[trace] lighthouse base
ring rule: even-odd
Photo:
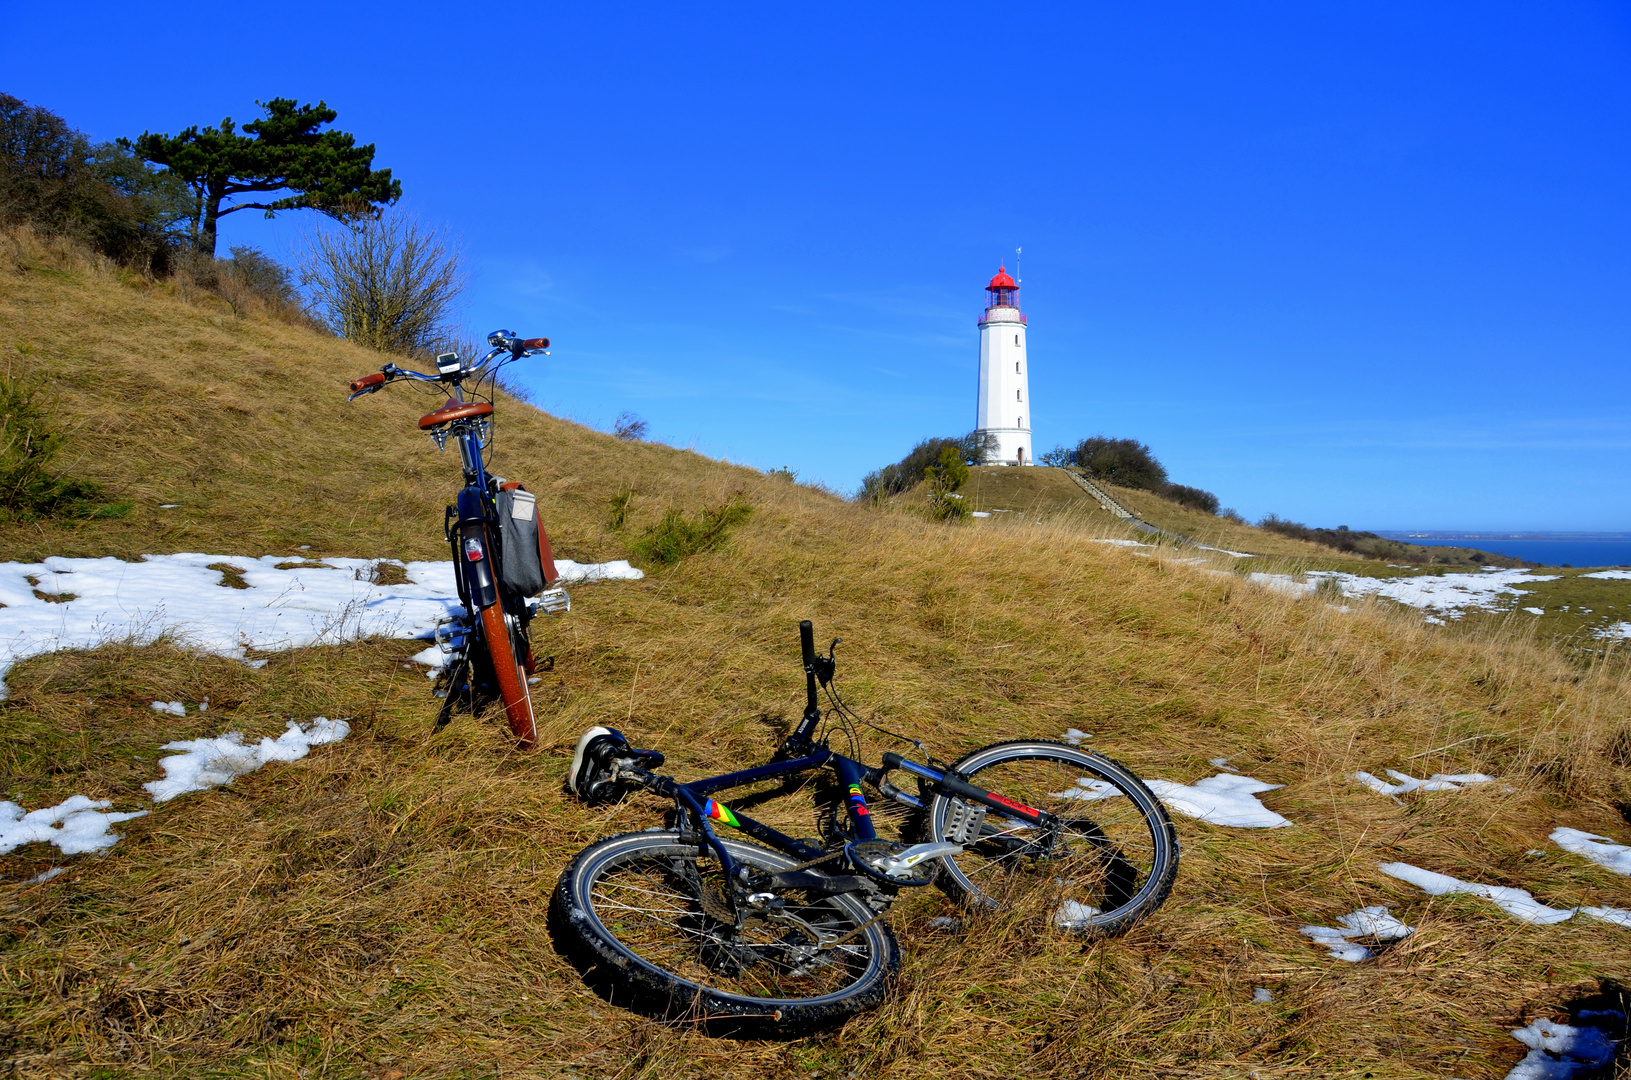
[[[981,464],[997,466],[1034,466],[1031,433],[1028,429],[1014,428],[978,428],[976,434],[984,448],[984,457]]]

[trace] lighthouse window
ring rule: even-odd
[[[1016,373],[1020,373],[1020,363],[1016,361]]]
[[[1020,345],[1019,335],[1015,334],[1015,345],[1018,346]]]
[[[1021,394],[1020,390],[1016,389],[1016,401],[1022,400]]]

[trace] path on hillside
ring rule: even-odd
[[[1098,502],[1103,509],[1122,519],[1127,521],[1140,531],[1166,536],[1180,543],[1190,543],[1189,538],[1165,530],[1144,521],[1113,498],[1101,488],[1090,480],[1076,466],[1067,466],[1064,470],[1080,487]]]

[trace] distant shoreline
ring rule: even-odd
[[[1486,530],[1481,531],[1419,530],[1401,531],[1372,530],[1377,536],[1400,541],[1423,540],[1448,541],[1513,541],[1584,542],[1631,542],[1631,532],[1577,532],[1513,531]]]

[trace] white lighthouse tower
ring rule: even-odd
[[[976,434],[986,436],[988,464],[1029,466],[1033,464],[1026,339],[1027,322],[1017,305],[1017,283],[1001,267],[986,288],[991,297],[980,321],[980,358]]]

